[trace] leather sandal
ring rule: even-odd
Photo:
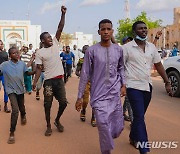
[[[14,144],[15,142],[15,137],[14,136],[10,136],[7,143],[10,144]]]
[[[10,110],[9,110],[7,106],[5,107],[4,108],[4,112],[9,113],[12,111]]]
[[[91,119],[91,123],[92,127],[96,127],[96,120],[95,119]]]
[[[86,120],[85,110],[84,112],[84,110],[81,110],[80,116],[80,120],[83,122],[87,121]]]

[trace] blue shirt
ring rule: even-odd
[[[26,65],[23,61],[19,61],[16,63],[15,63],[10,60],[9,61],[3,62],[0,66],[0,70],[3,74],[5,80],[5,84],[6,92],[8,95],[12,93],[15,93],[19,95],[19,94],[23,94],[25,93],[24,82],[24,73],[28,71],[28,69]]]
[[[72,65],[72,58],[74,58],[75,57],[73,53],[71,52],[67,54],[67,53],[62,52],[60,55],[60,57],[64,58],[62,59],[66,61],[66,64]]]
[[[174,48],[172,51],[172,56],[177,56],[177,52],[179,52],[177,48]]]

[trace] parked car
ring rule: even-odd
[[[175,97],[179,97],[180,95],[180,56],[173,56],[175,57],[170,57],[163,61],[165,62],[163,64],[169,79],[171,82],[171,83],[173,94]]]

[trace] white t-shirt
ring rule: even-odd
[[[53,45],[51,47],[47,48],[43,48],[39,49],[36,53],[35,60],[35,64],[43,64],[44,68],[44,72],[45,80],[53,78],[57,76],[65,74],[64,73],[64,72],[61,59],[60,60],[59,49],[59,43],[56,38],[55,36],[53,39]]]
[[[32,49],[30,50],[29,48],[28,52],[32,55],[35,51]]]
[[[72,51],[75,56],[75,65],[77,65],[77,64],[79,60],[79,59],[84,57],[84,54],[78,50],[74,50]]]

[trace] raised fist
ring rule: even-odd
[[[65,6],[61,6],[61,12],[65,14],[67,9]]]

